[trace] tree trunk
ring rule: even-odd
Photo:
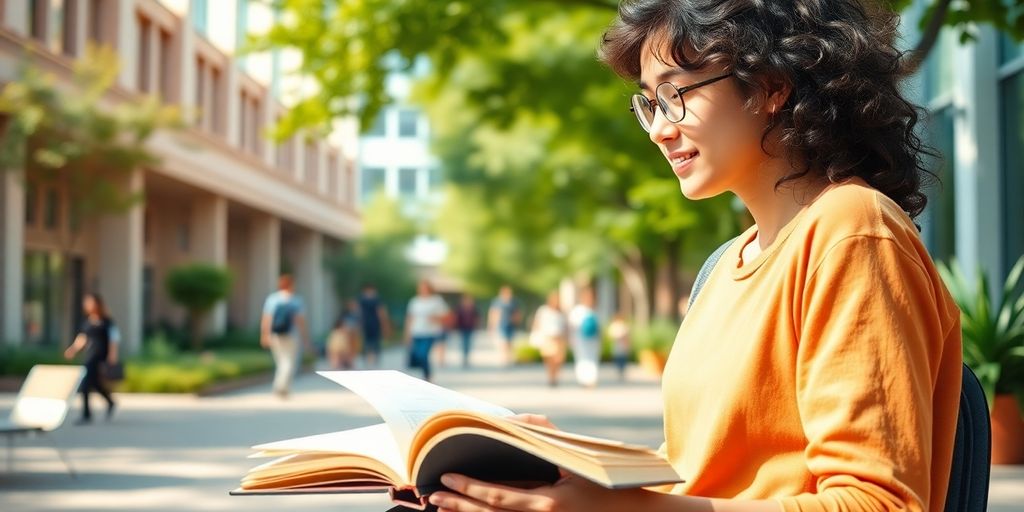
[[[632,250],[618,259],[617,266],[623,279],[624,284],[630,295],[633,308],[633,321],[635,326],[641,327],[649,325],[650,319],[650,303],[648,299],[647,279],[641,262],[639,251]]]
[[[191,340],[191,347],[194,352],[199,353],[203,348],[203,328],[205,313],[197,311],[188,311],[188,321]]]
[[[940,0],[935,6],[933,13],[921,35],[921,39],[915,48],[903,56],[900,65],[900,71],[904,76],[908,76],[918,71],[937,41],[948,14],[949,8],[952,0]]]

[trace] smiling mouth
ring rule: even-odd
[[[697,150],[683,154],[677,155],[670,159],[671,165],[676,166],[681,165],[691,160],[700,154]]]

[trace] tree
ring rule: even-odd
[[[165,286],[169,296],[176,302],[187,310],[187,322],[192,348],[196,351],[202,350],[205,319],[210,311],[231,292],[232,275],[228,269],[207,264],[195,263],[174,268],[169,271],[165,281]]]
[[[560,273],[617,268],[632,296],[639,322],[651,317],[654,289],[660,285],[676,298],[684,288],[679,265],[695,263],[742,223],[727,199],[695,203],[682,200],[675,178],[661,170],[665,166],[624,107],[632,87],[615,79],[593,57],[601,35],[614,16],[617,2],[601,0],[544,0],[529,2],[448,0],[353,0],[349,1],[287,0],[280,2],[281,22],[253,44],[252,49],[292,48],[303,55],[300,73],[318,82],[320,91],[297,105],[277,128],[281,137],[300,127],[325,126],[331,119],[357,113],[366,127],[388,99],[385,86],[389,73],[410,68],[420,57],[429,60],[432,69],[420,85],[419,98],[431,120],[435,150],[455,188],[440,216],[437,231],[451,246],[448,270],[460,276],[473,290],[483,291],[510,280],[538,293],[552,286]],[[943,10],[938,0],[924,19],[969,31],[969,21],[1016,24],[1012,9],[993,14],[993,0],[963,2]],[[904,8],[910,0],[879,0],[882,8]],[[917,55],[927,54],[930,31],[926,30]],[[673,314],[663,309],[653,314]]]
[[[0,168],[23,171],[24,182],[31,187],[57,190],[67,199],[69,224],[60,228],[58,235],[63,261],[68,262],[83,227],[102,216],[125,213],[143,199],[139,193],[124,186],[130,176],[143,167],[157,164],[158,160],[146,147],[146,141],[157,129],[180,126],[178,111],[151,97],[108,104],[108,97],[119,71],[116,53],[108,47],[88,47],[84,58],[76,60],[68,87],[61,86],[56,76],[27,61],[22,64],[20,79],[7,83],[0,94],[0,112],[7,120],[0,133]],[[62,284],[69,282],[69,264],[62,265]],[[66,295],[64,303],[66,311],[71,297]]]
[[[415,290],[415,277],[412,267],[405,254],[415,235],[415,228],[409,220],[403,217],[396,202],[381,195],[376,195],[363,211],[364,231],[360,238],[326,259],[325,264],[332,275],[336,295],[342,299],[356,297],[364,283],[373,283],[384,300],[390,304],[402,301],[412,296]]]

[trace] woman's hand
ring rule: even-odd
[[[598,512],[602,510],[617,511],[633,508],[644,509],[642,500],[648,493],[640,489],[611,490],[575,476],[564,477],[553,485],[529,489],[522,489],[479,481],[461,475],[447,474],[442,477],[442,483],[454,492],[442,491],[430,495],[429,502],[439,507],[439,512]]]
[[[64,354],[65,359],[69,360],[73,359],[76,354],[76,351],[72,345],[65,350],[63,356]]]

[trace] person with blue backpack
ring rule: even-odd
[[[594,308],[595,299],[593,289],[588,287],[581,290],[578,304],[571,310],[569,318],[575,373],[577,381],[580,385],[590,388],[596,387],[598,380],[598,374],[601,348],[600,323]]]
[[[291,274],[282,274],[278,281],[278,290],[269,295],[264,304],[262,317],[260,342],[262,347],[271,349],[275,364],[275,373],[273,383],[273,392],[282,399],[287,398],[300,356],[300,347],[304,346],[311,351],[305,316],[304,302],[294,291],[294,283]]]

